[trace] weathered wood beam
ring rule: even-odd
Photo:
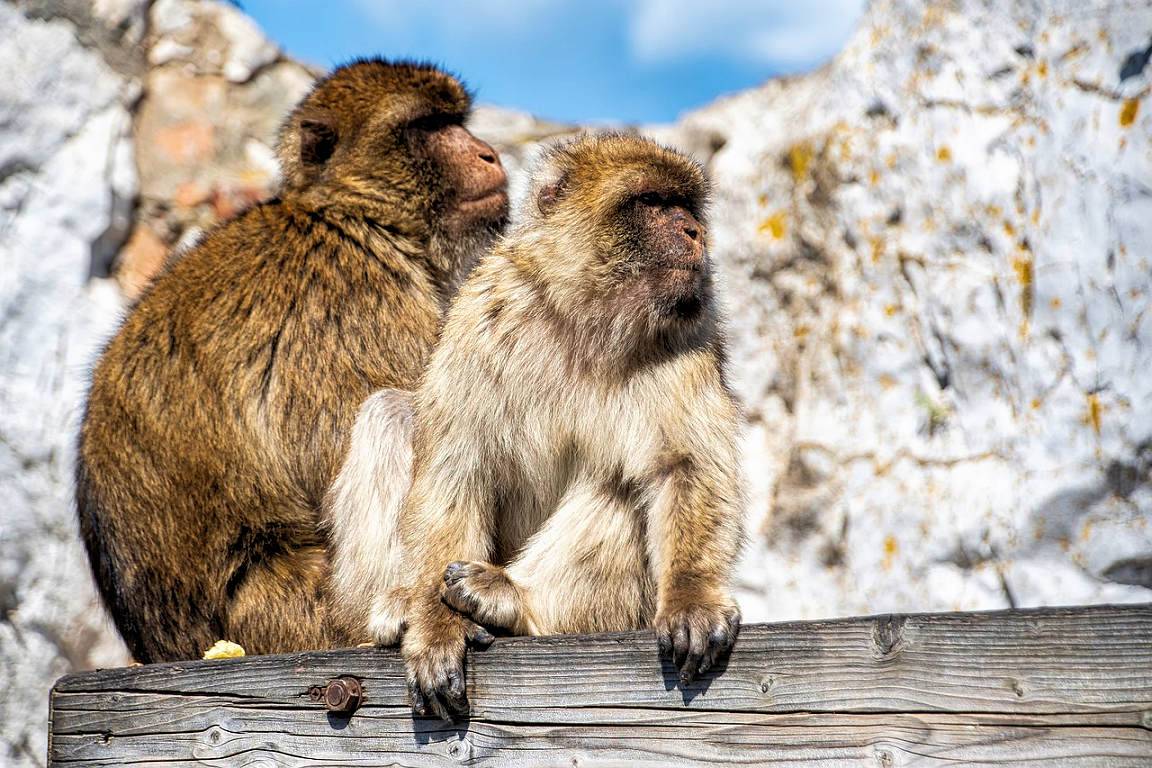
[[[357,649],[108,670],[65,677],[53,690],[50,756],[52,766],[171,765],[249,766],[262,765],[712,765],[738,763],[762,765],[878,766],[966,764],[1152,766],[1152,605],[877,617],[745,626],[730,661],[683,692],[670,665],[659,662],[651,633],[506,639],[468,657],[471,720],[454,726],[411,719],[405,700],[403,665],[394,650]],[[351,717],[331,714],[307,692],[343,674],[361,680],[365,702]]]

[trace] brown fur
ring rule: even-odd
[[[405,557],[415,575],[403,644],[414,711],[448,716],[465,713],[462,660],[471,620],[519,633],[546,634],[656,628],[661,647],[678,664],[683,684],[706,670],[734,641],[739,615],[728,587],[741,541],[742,495],[738,469],[738,409],[724,378],[725,359],[703,224],[707,188],[701,169],[684,157],[638,137],[602,134],[555,147],[543,160],[516,228],[480,263],[459,292],[416,399],[413,480],[399,523]]]
[[[80,442],[76,490],[81,528],[100,591],[133,655],[142,662],[196,658],[218,638],[239,642],[250,653],[280,652],[356,643],[369,637],[353,595],[334,611],[341,592],[328,584],[338,519],[323,519],[325,495],[336,476],[359,404],[380,387],[414,389],[438,334],[443,303],[505,220],[504,175],[493,150],[460,128],[471,99],[457,80],[429,66],[368,60],[340,68],[318,84],[286,121],[279,149],[285,176],[280,195],[216,229],[161,276],[130,313],[94,371]],[[478,205],[461,203],[488,188],[496,191]]]

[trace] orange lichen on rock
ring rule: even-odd
[[[759,225],[758,230],[761,233],[769,233],[773,238],[778,240],[783,238],[787,231],[787,213],[784,211],[779,211],[766,219]]]
[[[1084,417],[1084,422],[1091,427],[1096,435],[1099,436],[1101,432],[1101,425],[1103,408],[1099,398],[1098,393],[1092,392],[1087,395],[1087,410]]]
[[[1119,114],[1119,122],[1121,127],[1129,127],[1134,123],[1138,114],[1140,104],[1138,99],[1132,98],[1124,101]]]
[[[1030,249],[1026,242],[1022,242],[1018,247],[1018,255],[1012,260],[1012,265],[1021,286],[1021,310],[1026,320],[1031,316],[1033,307],[1035,286],[1034,285],[1034,260]]]
[[[788,160],[792,173],[794,184],[801,184],[807,177],[808,172],[813,155],[813,150],[811,145],[805,141],[792,145],[788,152]]]
[[[870,239],[871,251],[871,260],[873,264],[879,263],[884,252],[885,242],[880,236],[875,236]]]
[[[893,535],[890,534],[884,538],[884,557],[882,563],[882,568],[886,571],[891,569],[894,559],[898,552],[899,548],[897,540]]]

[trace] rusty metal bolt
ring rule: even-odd
[[[309,690],[309,698],[315,702],[323,702],[329,712],[344,715],[350,715],[357,710],[363,700],[363,691],[359,680],[350,676],[341,676],[328,682],[326,686],[312,686]]]

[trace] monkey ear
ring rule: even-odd
[[[335,127],[325,121],[313,119],[302,119],[300,123],[300,158],[302,163],[306,165],[319,165],[327,161],[335,151],[338,137]]]
[[[546,215],[554,209],[563,196],[566,190],[566,177],[561,176],[557,181],[543,185],[538,192],[536,201],[540,213]]]

